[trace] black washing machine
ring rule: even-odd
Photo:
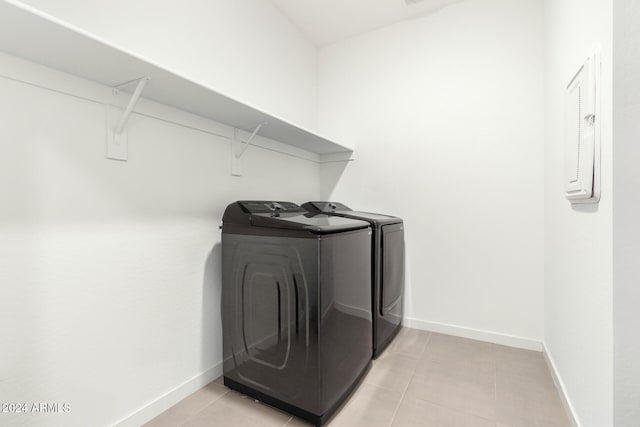
[[[311,213],[318,213],[366,221],[371,225],[373,232],[372,246],[369,251],[372,259],[372,280],[371,284],[373,311],[373,357],[377,358],[392,340],[401,328],[404,309],[403,310],[405,252],[404,243],[404,229],[403,220],[396,217],[371,213],[354,211],[343,204],[339,203],[323,201],[306,202],[301,206]]]
[[[366,253],[371,244],[371,229],[368,222],[327,215],[311,215],[295,203],[262,201],[239,201],[229,205],[224,213],[222,231],[222,303],[224,384],[231,388],[318,425],[326,422],[355,387],[370,366],[372,330],[371,293],[367,290],[371,279],[371,257]]]

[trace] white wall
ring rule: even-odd
[[[2,414],[2,426],[108,426],[151,404],[122,425],[137,425],[221,374],[222,344],[220,313],[220,229],[223,210],[232,200],[258,198],[299,201],[320,196],[318,163],[251,146],[243,156],[244,176],[230,177],[230,128],[142,100],[137,110],[163,118],[159,120],[134,114],[129,123],[129,162],[105,160],[105,102],[110,101],[110,89],[64,75],[0,54],[1,73],[99,101],[93,101],[39,88],[4,77],[0,78],[0,116],[4,117],[0,132],[0,279],[2,294],[0,301],[0,402],[69,402],[70,414]]]
[[[4,339],[0,355],[0,402],[70,402],[71,414],[2,416],[3,425],[52,425],[79,426],[112,424],[135,414],[123,425],[138,425],[221,373],[220,274],[220,223],[224,207],[232,200],[258,198],[301,201],[319,196],[319,165],[313,162],[252,146],[243,157],[244,176],[232,179],[229,168],[230,128],[142,100],[138,108],[163,120],[134,115],[130,122],[129,162],[105,161],[105,109],[101,102],[111,102],[109,89],[0,55],[1,74],[75,94],[76,98],[0,77],[0,114],[4,118],[0,133],[0,281],[4,295],[0,300],[0,332]],[[266,0],[161,2],[30,0],[25,2],[176,72],[216,88],[222,92],[304,126],[314,127],[316,119],[316,49]],[[277,143],[261,140],[260,144],[277,148]]]
[[[613,84],[614,92],[614,175],[613,243],[614,263],[613,267],[614,277],[613,305],[614,313],[614,378],[615,426],[620,427],[632,427],[640,425],[640,343],[638,331],[640,323],[640,265],[637,258],[640,253],[640,195],[637,190],[640,180],[640,169],[637,162],[640,157],[640,119],[640,58],[638,49],[640,45],[640,3],[635,0],[614,0],[614,31],[613,35],[614,63]]]
[[[316,93],[317,77],[316,48],[267,0],[185,0],[179,1],[129,0],[24,0],[23,2],[70,23],[180,74],[208,85],[223,93],[270,113],[306,127],[316,128]]]
[[[355,141],[357,158],[342,171],[343,165],[323,166],[323,196],[350,204],[354,208],[398,215],[405,219],[408,263],[406,311],[411,325],[438,329],[511,344],[539,348],[543,329],[543,98],[544,43],[542,3],[534,0],[477,0],[460,3],[423,18],[408,21],[326,47],[320,51],[319,121],[322,131]]]
[[[545,344],[579,423],[584,427],[610,427],[613,421],[612,360],[612,220],[612,61],[611,34],[612,0],[548,0],[546,4],[547,39],[545,175]],[[602,126],[602,198],[598,205],[571,206],[564,197],[563,189],[564,167],[564,90],[579,67],[593,51],[596,45],[602,45],[602,113],[600,118]]]

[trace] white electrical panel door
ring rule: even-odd
[[[597,55],[593,55],[582,66],[568,85],[566,93],[565,122],[565,197],[573,203],[597,203],[600,197],[599,172],[600,139],[599,134],[599,118],[597,112],[599,67]]]

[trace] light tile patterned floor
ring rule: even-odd
[[[404,328],[381,357],[374,361],[371,370],[351,397],[328,425],[332,427],[418,427],[571,427],[545,362],[542,353],[517,349],[445,335]],[[220,378],[185,399],[147,423],[145,427],[198,427],[202,426],[251,427],[310,426],[303,421],[226,388]]]

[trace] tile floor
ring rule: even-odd
[[[374,361],[371,370],[340,411],[328,425],[332,427],[385,427],[389,426],[398,427],[566,427],[570,426],[542,353],[517,349],[413,329],[404,328],[381,357]],[[144,427],[248,426],[310,426],[303,421],[226,388],[219,378],[150,421]]]

